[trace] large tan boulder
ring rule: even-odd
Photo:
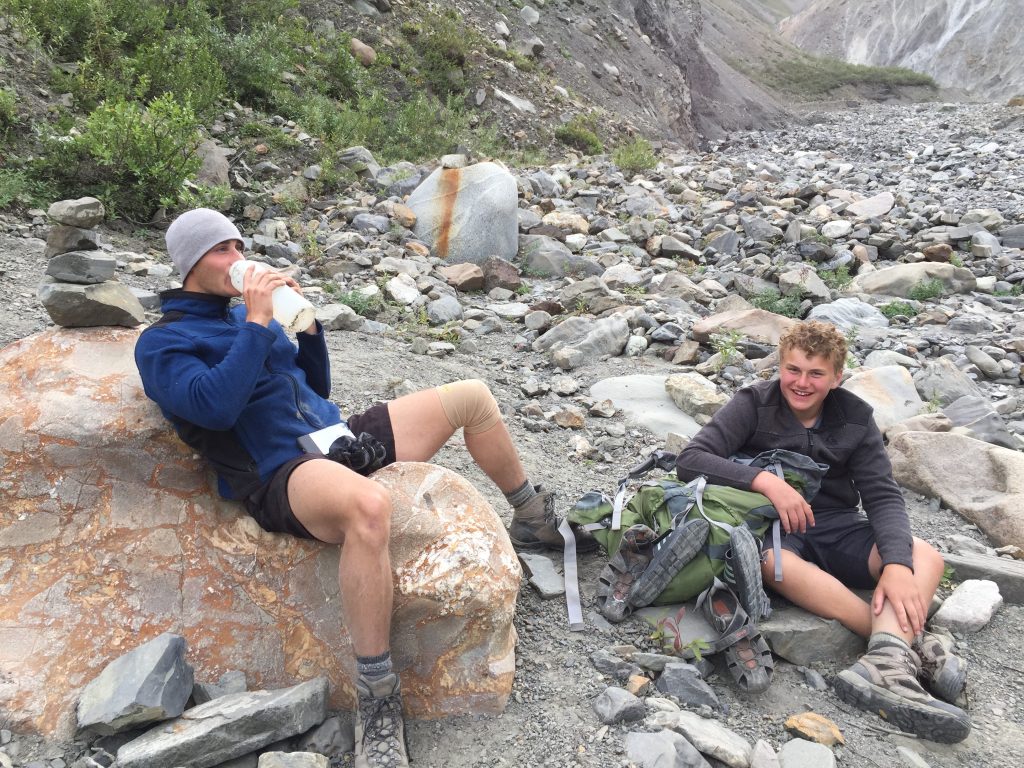
[[[759,309],[753,309],[736,309],[717,313],[694,323],[691,332],[693,340],[705,343],[710,342],[714,335],[731,331],[738,331],[743,338],[755,342],[777,345],[780,337],[798,322],[794,319]]]
[[[905,432],[891,436],[888,448],[895,478],[899,484],[919,493],[938,498],[947,506],[978,526],[997,546],[1014,545],[1024,548],[1024,454],[954,433]]]
[[[217,680],[226,670],[244,670],[251,688],[280,688],[325,674],[331,682],[331,705],[352,707],[354,659],[344,628],[337,579],[339,548],[265,533],[237,505],[218,498],[199,459],[180,442],[142,391],[132,356],[137,332],[128,329],[48,330],[0,350],[0,575],[0,708],[9,724],[61,738],[71,733],[77,693],[114,658],[165,631],[184,634],[197,680]],[[460,476],[433,465],[406,463],[383,469],[375,476],[391,491],[396,509],[390,550],[395,582],[393,656],[402,676],[407,711],[412,717],[429,718],[465,713],[500,713],[513,682],[515,632],[512,621],[522,571],[498,517],[482,496]]]

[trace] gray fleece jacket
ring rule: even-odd
[[[756,383],[739,391],[697,434],[677,458],[677,474],[684,482],[704,474],[710,483],[730,486],[747,490],[760,470],[731,461],[728,457],[738,453],[753,456],[763,451],[778,448],[800,452],[829,467],[820,491],[811,503],[815,515],[837,512],[858,514],[858,503],[862,504],[872,527],[883,565],[897,563],[912,568],[912,539],[908,517],[902,495],[894,479],[881,434],[872,416],[872,408],[861,398],[843,389],[832,390],[825,399],[821,419],[814,428],[805,428],[786,403],[777,380]]]

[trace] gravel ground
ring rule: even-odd
[[[636,618],[607,631],[569,632],[562,601],[542,601],[524,580],[516,620],[519,639],[516,680],[511,700],[502,716],[409,723],[409,739],[416,766],[458,768],[482,766],[627,766],[622,742],[627,726],[602,727],[590,705],[609,683],[588,660],[593,651],[625,643],[652,650],[649,629]],[[944,747],[893,735],[879,719],[849,708],[830,691],[812,691],[792,665],[779,661],[773,686],[761,697],[743,698],[720,673],[710,680],[726,707],[725,724],[752,742],[763,737],[776,749],[789,738],[781,724],[792,714],[811,709],[835,721],[846,736],[846,745],[835,750],[842,766],[901,766],[897,746],[909,746],[935,768],[968,765],[983,768],[1019,764],[1024,748],[1024,712],[1019,691],[1024,683],[1024,663],[1017,658],[1024,626],[1024,608],[1006,604],[984,630],[961,640],[960,649],[971,665],[969,691],[974,730],[965,743]],[[569,446],[570,433],[553,425],[546,431],[535,431],[518,410],[528,401],[520,387],[531,374],[546,379],[558,372],[542,356],[518,345],[514,326],[506,324],[502,331],[482,338],[478,353],[432,358],[411,354],[408,338],[337,332],[329,337],[334,376],[334,396],[347,412],[391,396],[394,383],[407,380],[416,389],[460,378],[479,377],[487,381],[505,410],[510,428],[531,478],[557,490],[562,511],[587,489],[610,489],[619,476],[659,442],[646,431],[627,425],[625,447],[611,452],[611,461],[579,461]],[[24,235],[46,236],[43,221],[9,217],[0,219],[0,345],[44,329],[50,322],[35,296],[45,266],[41,241]],[[906,494],[915,534],[936,544],[955,532],[985,541],[976,528],[930,499]],[[613,375],[668,372],[669,364],[648,356],[595,362],[572,373],[582,386],[579,394],[563,400],[580,400],[591,384]],[[509,512],[500,494],[475,467],[463,447],[454,443],[440,451],[437,462],[465,474],[508,520]],[[589,555],[580,564],[585,614],[594,608],[595,577],[603,564],[601,556]],[[867,155],[877,148],[878,120],[845,121],[846,131],[861,130]],[[608,425],[621,424],[621,416],[606,419],[589,417],[582,433],[593,445],[600,442]],[[22,756],[55,755],[47,746],[15,733],[23,742]],[[120,275],[125,284],[157,290],[168,287],[167,281]],[[117,249],[145,250],[145,244],[110,235]],[[745,159],[750,150],[739,142],[720,151],[725,160],[731,151]],[[818,126],[813,133],[821,140],[835,126]],[[556,286],[536,282],[534,298]],[[548,394],[539,400],[545,409],[561,398]],[[838,670],[825,664],[818,670],[828,679]],[[771,146],[763,133],[761,146]]]

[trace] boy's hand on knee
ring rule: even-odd
[[[881,615],[886,599],[892,605],[899,625],[903,632],[912,632],[915,636],[923,631],[928,612],[914,578],[913,571],[905,565],[891,563],[883,567],[872,600],[873,615]]]
[[[814,527],[813,511],[810,506],[800,493],[778,476],[770,472],[763,471],[755,477],[750,489],[765,496],[772,502],[779,515],[782,527],[787,534],[793,532],[805,533],[808,527]]]

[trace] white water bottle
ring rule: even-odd
[[[306,329],[315,321],[315,307],[303,296],[287,285],[283,285],[275,289],[272,293],[273,315],[274,319],[289,331],[296,332]],[[243,287],[244,276],[250,267],[255,267],[255,273],[269,268],[265,265],[258,262],[244,260],[239,260],[232,264],[229,271],[230,279],[236,290],[242,291]]]

